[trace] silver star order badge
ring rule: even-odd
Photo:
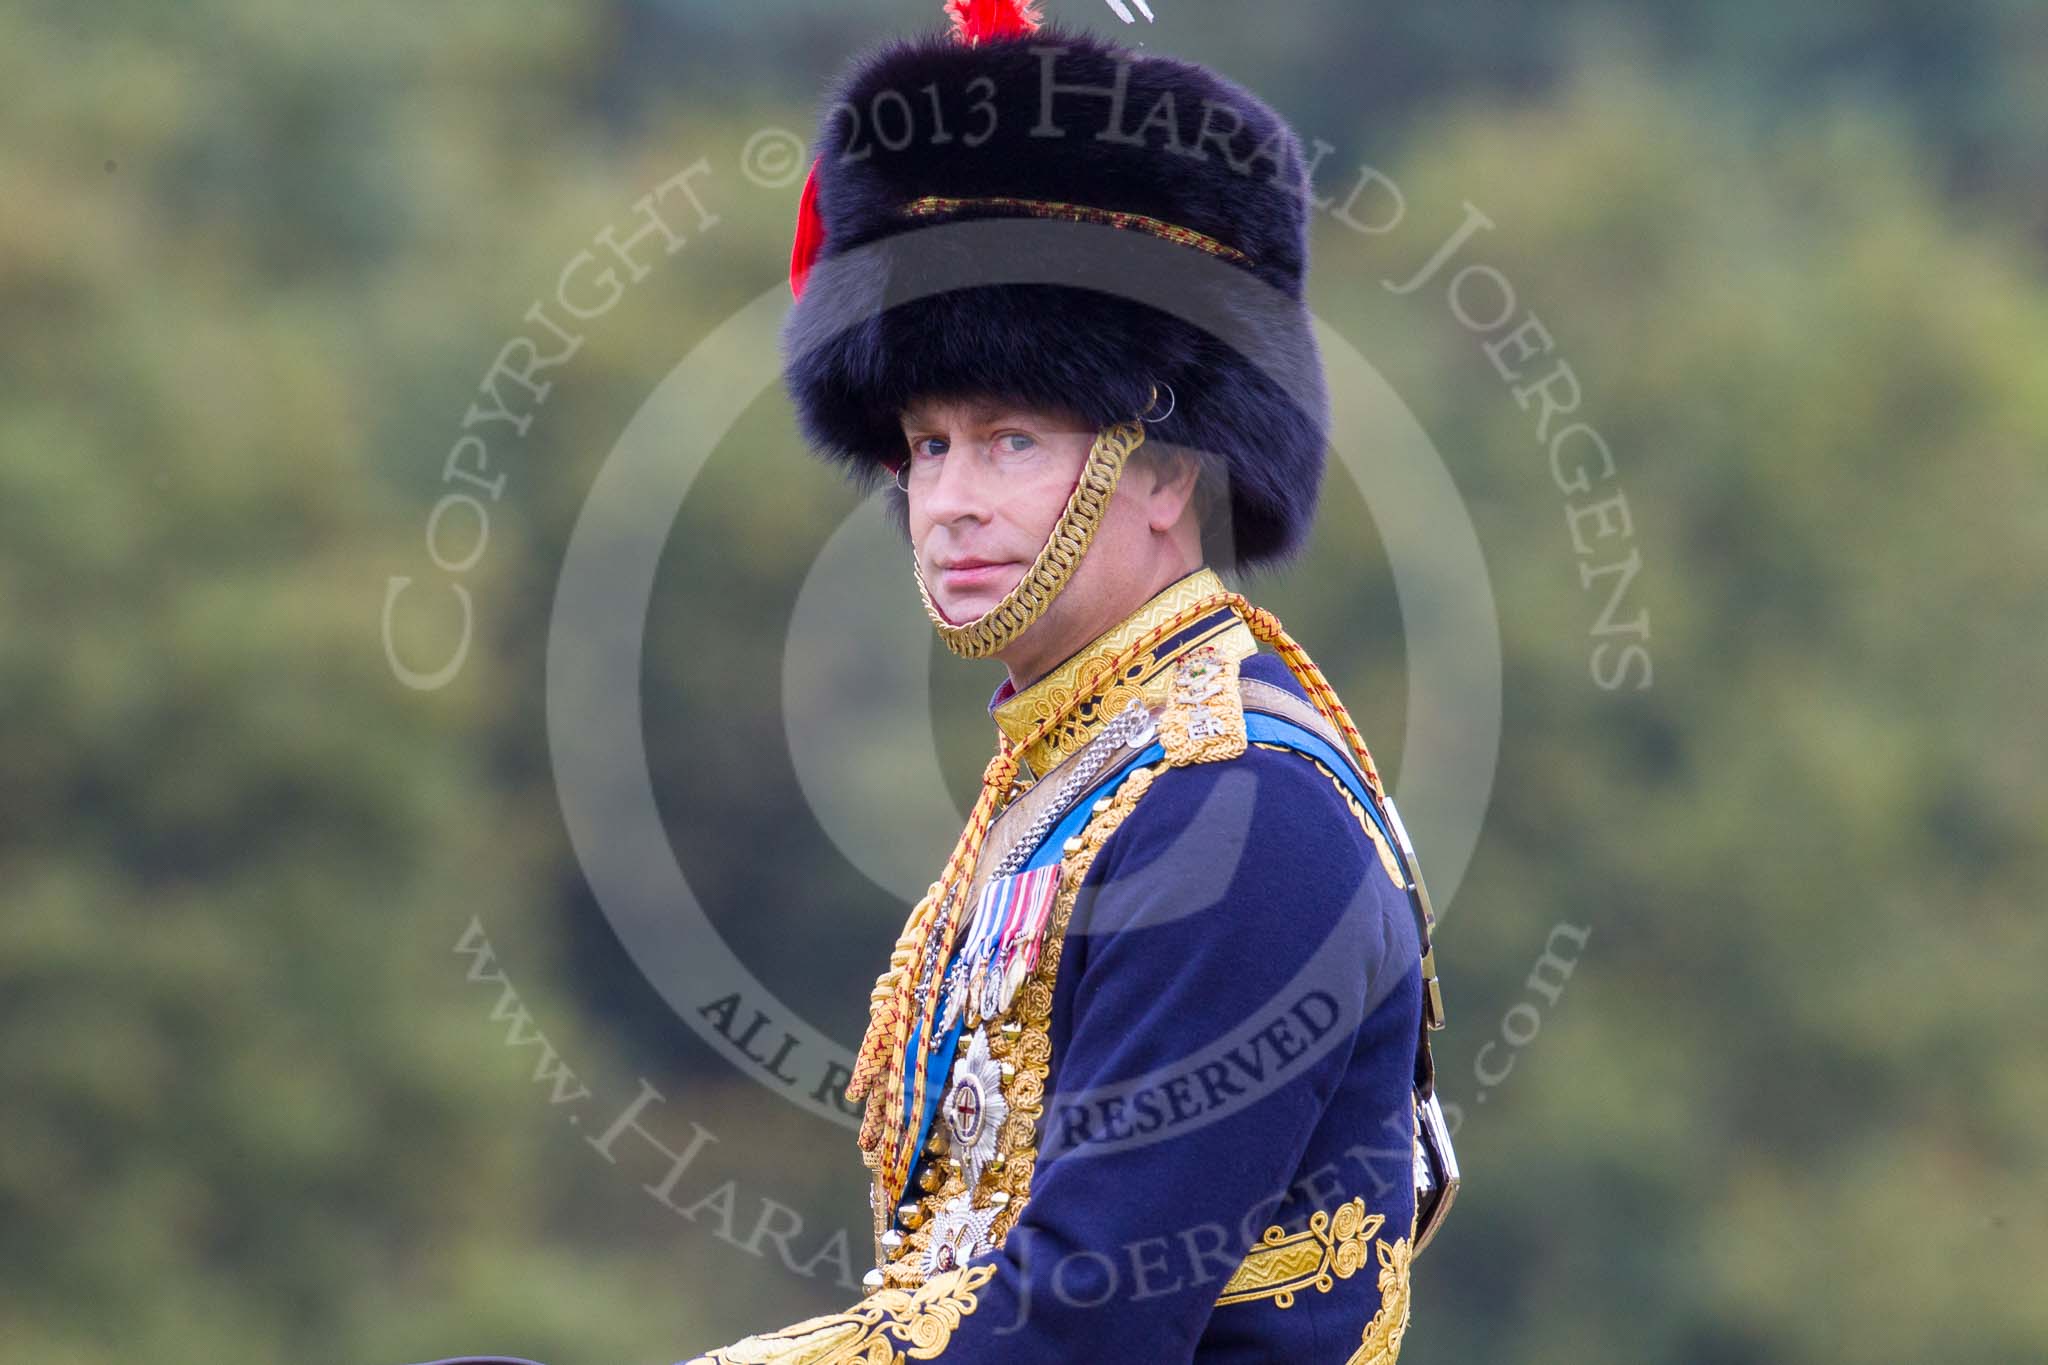
[[[955,1269],[975,1256],[992,1248],[991,1233],[996,1211],[973,1209],[971,1192],[962,1192],[947,1202],[934,1219],[930,1242],[922,1256],[920,1268],[925,1278]]]
[[[1001,1092],[1001,1070],[992,1056],[986,1030],[977,1028],[970,1039],[964,1056],[957,1061],[942,1107],[951,1151],[965,1170],[970,1185],[978,1181],[982,1168],[995,1153],[999,1132],[1007,1114],[1007,1104]]]

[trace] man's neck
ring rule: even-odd
[[[1008,668],[1011,694],[1028,689],[1094,640],[1123,621],[1173,583],[1202,568],[1202,562],[1163,561],[1148,579],[1132,580],[1133,585],[1093,611],[1070,618],[1051,610],[1037,625],[1055,628],[1044,640],[1037,639],[1038,627],[1028,632],[999,658]]]

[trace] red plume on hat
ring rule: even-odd
[[[1039,30],[1042,20],[1036,0],[946,0],[943,8],[950,21],[953,39],[971,48],[989,40],[1026,36]],[[790,285],[793,297],[801,297],[805,279],[825,243],[825,227],[816,206],[817,184],[817,164],[815,160],[801,192],[790,263]]]
[[[1013,0],[946,0],[944,9],[952,24],[953,35],[959,41],[971,46],[990,39],[1029,35],[1040,27],[1041,19],[1036,3]]]

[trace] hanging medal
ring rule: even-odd
[[[983,1017],[994,1017],[1007,1011],[1035,959],[1030,946],[1042,934],[1058,890],[1061,866],[1058,862],[1011,877],[1010,904],[979,1001]]]
[[[1062,866],[1056,863],[1029,875],[1044,878],[1043,882],[1033,888],[1027,899],[1025,914],[1010,952],[1010,963],[1005,973],[999,1007],[1001,1011],[1008,1011],[1025,979],[1036,970],[1045,934],[1057,894]]]
[[[991,893],[997,889],[992,883],[979,899],[967,932],[946,976],[946,999],[941,1015],[940,1032],[949,1032],[961,1018],[970,994],[969,981],[975,965],[997,930],[1000,909]]]
[[[978,1022],[995,1014],[1007,946],[1013,939],[1029,889],[1028,874],[1015,874],[1003,879],[1002,912],[995,935],[985,950],[983,960],[977,964],[974,992],[970,998],[970,1005]]]

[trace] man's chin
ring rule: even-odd
[[[967,587],[949,587],[943,581],[932,590],[934,601],[949,623],[966,624],[984,615],[1000,603],[1022,581],[1023,569],[1019,567],[997,579]]]

